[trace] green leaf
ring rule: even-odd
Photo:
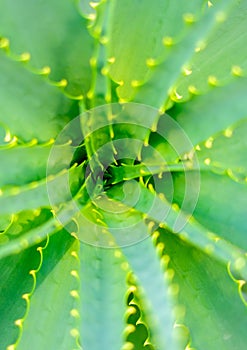
[[[23,145],[18,145],[12,144],[0,147],[0,162],[1,166],[0,179],[0,186],[2,187],[8,185],[16,186],[26,184],[33,181],[38,181],[46,176],[46,165],[51,147],[51,143],[40,145],[30,143]]]
[[[111,3],[108,1],[101,1],[95,4],[97,5],[93,10],[91,6],[91,14],[92,18],[88,17],[89,19],[88,30],[91,35],[94,39],[94,51],[92,56],[90,62],[92,69],[92,77],[89,91],[87,95],[88,100],[87,101],[88,108],[92,108],[98,105],[103,105],[111,101],[111,83],[108,76],[103,72],[107,70],[107,52],[105,43],[108,36],[109,19],[110,15],[110,9]]]
[[[68,187],[65,185],[65,191],[60,187],[60,193],[55,185],[55,188],[53,187],[54,192],[48,193],[54,197],[50,198],[53,210],[48,208],[34,210],[24,211],[11,216],[3,215],[0,216],[0,221],[3,225],[3,231],[0,237],[0,258],[7,256],[11,254],[20,252],[21,250],[38,243],[42,241],[47,234],[51,235],[61,230],[62,227],[66,227],[70,233],[75,232],[75,224],[78,216],[83,217],[79,209],[83,207],[88,216],[92,215],[92,208],[88,202],[88,196],[85,192],[85,186],[82,186],[81,190],[75,194],[72,190],[72,195],[75,195],[74,199],[70,194],[68,197]],[[97,232],[95,237],[84,231],[82,238],[86,238],[93,242],[97,239]],[[85,220],[85,222],[79,222],[78,225],[88,224],[89,220]],[[90,228],[95,227],[95,223],[93,221],[89,227]],[[78,186],[78,177],[74,177],[76,181],[75,186]],[[67,175],[63,183],[63,187],[67,180]],[[61,203],[58,207],[55,203]],[[66,202],[67,195],[69,200]],[[51,214],[55,215],[53,218]]]
[[[209,230],[214,231],[220,237],[244,250],[247,249],[246,235],[247,227],[246,217],[247,195],[247,184],[234,181],[229,176],[216,174],[202,170],[201,175],[200,191],[198,201],[193,216],[205,227]],[[184,175],[180,173],[176,173],[174,176],[174,201],[180,204],[183,200],[184,179]]]
[[[240,259],[244,261],[243,265],[239,266],[238,271],[244,278],[247,278],[247,260],[243,251],[224,239],[219,232],[213,230],[211,231],[196,221],[194,217],[191,216],[189,212],[183,211],[176,205],[175,206],[168,202],[163,194],[156,194],[151,187],[149,190],[139,183],[139,185],[133,181],[125,182],[125,188],[121,185],[115,185],[108,193],[110,197],[121,202],[125,205],[138,211],[144,214],[161,225],[161,227],[167,227],[181,238],[210,255],[212,254],[218,260],[226,264],[230,262],[234,264]],[[135,193],[134,199],[130,196],[126,196],[126,191],[129,193]]]
[[[1,12],[0,17],[0,34],[10,39],[11,50],[18,55],[27,52],[31,54],[31,65],[39,69],[48,66],[51,68],[51,79],[59,80],[68,79],[68,92],[73,95],[79,95],[88,91],[91,77],[91,71],[89,61],[92,54],[93,42],[86,29],[86,20],[81,17],[77,11],[72,1],[67,1],[51,0],[48,5],[41,0],[39,0],[34,3],[29,0],[21,0],[14,4],[6,0],[1,0],[0,3]]]
[[[197,0],[192,2],[181,2],[179,7],[172,3],[165,1],[157,0],[153,1],[151,6],[148,0],[140,2],[136,0],[114,1],[112,7],[112,14],[110,26],[108,47],[110,66],[110,77],[120,85],[117,90],[120,99],[129,100],[136,92],[136,88],[145,81],[152,71],[152,65],[156,66],[162,59],[168,55],[169,49],[162,44],[162,41],[165,37],[167,41],[171,40],[176,42],[183,32],[187,32],[186,22],[183,19],[184,14],[192,13],[196,17],[201,15],[203,1]],[[149,104],[147,99],[145,104]]]
[[[55,138],[60,130],[65,126],[69,119],[76,115],[77,111],[73,106],[74,102],[65,97],[63,93],[55,86],[50,85],[43,77],[36,75],[25,69],[24,65],[19,62],[15,62],[8,56],[0,52],[0,71],[1,75],[0,88],[0,122],[10,134],[11,137],[15,136],[23,141],[30,142],[33,138],[41,142],[49,141],[51,138]]]
[[[143,149],[142,157],[142,161],[150,166],[160,164],[161,155],[165,162],[172,167],[174,165],[181,169],[178,163],[184,160],[182,165],[186,166],[186,160],[190,169],[200,166],[205,169],[205,165],[203,157],[206,153],[204,150],[200,156],[200,148],[210,147],[210,143],[221,134],[221,147],[224,140],[223,134],[230,140],[225,140],[224,149],[218,152],[224,153],[225,147],[229,149],[233,142],[229,139],[234,135],[234,128],[240,129],[240,123],[244,123],[246,118],[246,111],[245,98],[247,91],[247,82],[246,78],[235,78],[231,83],[225,86],[212,88],[207,94],[199,96],[194,96],[190,101],[180,104],[175,104],[173,108],[169,110],[169,116],[173,117],[178,124],[175,123],[170,125],[169,120],[165,114],[160,117],[157,129],[157,133],[152,133],[149,139],[150,147]],[[240,161],[245,160],[244,156],[245,144],[242,139],[238,146],[234,145],[234,149],[238,148],[237,156],[234,152],[234,158],[242,157]],[[224,154],[224,168],[231,168],[232,160],[228,162]],[[239,141],[240,131],[236,131],[235,140]],[[214,159],[213,153],[214,149],[213,147],[210,156]],[[243,164],[238,163],[240,168],[244,167]],[[214,158],[219,158],[216,154]],[[197,161],[197,155],[200,161]],[[226,96],[232,97],[227,99]]]
[[[72,196],[75,195],[80,188],[82,181],[84,177],[82,169],[83,165],[78,167],[74,166],[68,170],[64,169],[55,175],[52,175],[39,181],[34,181],[25,185],[17,187],[13,186],[7,186],[2,189],[0,193],[0,205],[2,208],[1,213],[6,214],[19,212],[28,209],[36,209],[40,207],[48,207],[63,203],[72,200]],[[70,188],[68,183],[70,180]]]
[[[147,320],[149,324],[155,340],[158,349],[164,349],[169,343],[169,348],[175,350],[179,348],[173,336],[173,332],[174,320],[172,314],[172,303],[168,294],[168,286],[161,270],[160,263],[151,239],[149,235],[150,231],[149,226],[145,224],[142,215],[116,202],[112,204],[115,211],[118,207],[120,212],[108,211],[106,210],[108,200],[101,198],[99,202],[101,207],[106,208],[100,212],[103,216],[103,221],[107,223],[109,231],[115,239],[117,244],[121,246],[121,249],[129,264],[131,269],[136,277],[138,286],[140,285],[142,297],[145,301],[144,307],[147,315]]]
[[[2,349],[6,349],[8,345],[15,343],[18,338],[20,333],[20,329],[15,322],[24,318],[27,311],[27,303],[23,296],[24,295],[31,292],[33,288],[34,281],[33,277],[30,273],[30,271],[35,269],[39,266],[40,256],[36,246],[29,249],[21,252],[17,255],[13,255],[0,260],[1,277],[0,282],[0,311],[1,315],[0,322],[1,335],[0,340],[0,346]]]
[[[173,109],[168,112],[179,124],[187,134],[194,145],[206,140],[218,132],[222,132],[232,125],[246,118],[246,101],[245,97],[247,92],[247,82],[246,78],[236,78],[231,83],[225,86],[221,87],[212,88],[206,95],[196,96],[191,100],[183,104],[176,104]],[[227,95],[230,98],[226,98]]]
[[[22,333],[18,346],[19,349],[27,349],[32,342],[36,344],[35,346],[37,350],[46,349],[53,349],[57,348],[61,349],[78,348],[76,344],[78,340],[78,299],[74,297],[79,286],[77,278],[75,278],[75,272],[78,268],[79,263],[76,257],[78,250],[79,243],[76,241],[66,232],[62,231],[52,237],[46,248],[41,251],[42,263],[39,270],[36,274],[36,287],[29,299],[29,309],[24,321]]]
[[[124,330],[125,296],[127,290],[126,281],[126,268],[128,271],[128,265],[119,250],[115,249],[107,249],[84,244],[81,244],[80,256],[81,262],[80,272],[79,272],[81,288],[81,307],[80,311],[81,317],[81,335],[82,347],[86,349],[98,350],[103,349],[121,349],[123,343],[123,339],[122,335]]]
[[[247,67],[247,52],[246,47],[247,35],[245,29],[245,20],[247,12],[247,4],[245,0],[235,1],[234,8],[227,14],[224,20],[224,14],[222,14],[222,22],[220,26],[213,31],[207,41],[201,44],[198,48],[198,50],[189,63],[184,73],[186,76],[181,77],[176,84],[177,93],[182,96],[181,101],[188,99],[190,95],[189,88],[194,87],[195,90],[201,94],[207,92],[210,88],[208,81],[213,80],[212,77],[216,77],[216,84],[224,85],[232,79],[232,75],[238,75],[245,74]]]
[[[42,209],[38,208],[40,209],[34,210],[35,211],[29,210],[23,211],[17,214],[12,214],[11,216],[11,220],[8,226],[5,230],[3,234],[9,237],[9,239],[13,238],[17,238],[18,236],[23,234],[36,227],[42,224],[52,217],[52,212],[48,209]]]
[[[138,287],[136,284],[136,279],[131,272],[128,277],[128,283],[130,286],[127,297],[127,303],[128,307],[126,313],[126,318],[127,326],[125,332],[126,338],[126,342],[132,344],[135,348],[143,350],[154,350],[154,346],[149,343],[152,341],[152,335],[149,327],[147,323],[146,316],[143,305],[144,299],[143,301],[142,296]]]
[[[157,349],[165,349],[169,343],[169,348],[175,350],[180,348],[174,338],[174,334],[173,329],[175,321],[173,317],[172,310],[173,303],[168,292],[169,285],[165,279],[160,266],[160,263],[154,248],[150,236],[142,241],[134,245],[124,248],[123,252],[127,259],[137,279],[137,283],[140,287],[142,291],[141,295],[144,302],[143,308],[144,308],[153,338]],[[138,255],[136,253],[138,249]]]
[[[12,254],[18,254],[25,249],[36,244],[38,244],[43,241],[45,237],[49,234],[53,234],[61,230],[61,228],[56,219],[51,218],[51,214],[49,210],[45,209],[37,212],[26,211],[21,213],[14,217],[13,221],[11,225],[2,235],[3,241],[0,247],[0,257],[1,259],[8,256]]]
[[[200,18],[191,21],[190,16],[187,19],[188,31],[185,31],[185,35],[173,46],[171,46],[170,53],[165,60],[163,60],[153,69],[153,73],[147,82],[138,89],[134,99],[137,102],[145,103],[159,108],[163,107],[168,96],[172,89],[174,84],[179,76],[183,67],[190,59],[193,54],[198,42],[208,39],[207,38],[215,27],[219,26],[219,23],[217,14],[223,11],[228,11],[232,0],[220,1],[212,7],[206,10]]]
[[[54,148],[51,156],[51,151],[53,146],[54,140],[43,144],[37,144],[36,140],[34,140],[29,143],[23,144],[19,144],[15,141],[9,143],[4,146],[0,147],[0,162],[1,166],[0,181],[0,187],[3,189],[17,186],[27,185],[33,182],[37,182],[43,180],[47,177],[56,175],[63,170],[68,168],[70,164],[68,164],[68,157],[72,157],[71,153],[75,153],[80,151],[80,149],[72,147],[72,152],[68,145],[56,145],[55,150]],[[75,159],[73,164],[81,159]]]
[[[237,181],[244,182],[247,172],[247,144],[245,136],[247,132],[247,120],[245,119],[237,123],[229,126],[223,132],[215,134],[208,138],[205,142],[200,144],[197,153],[198,160],[201,168],[205,168],[219,173],[227,172],[228,175]]]
[[[222,265],[211,257],[183,242],[167,231],[161,230],[159,241],[165,243],[164,253],[170,260],[169,265],[169,269],[173,270],[174,275],[173,282],[179,286],[178,301],[182,312],[178,323],[182,322],[189,330],[191,338],[189,346],[192,348],[201,349],[206,348],[211,350],[223,349],[227,350],[234,349],[244,350],[246,346],[246,329],[247,325],[246,316],[246,307],[243,303],[238,292],[238,285],[230,277],[225,266]]]

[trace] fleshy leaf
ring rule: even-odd
[[[0,236],[0,255],[1,259],[7,256],[20,253],[23,250],[29,247],[39,243],[43,241],[48,234],[52,234],[60,229],[59,225],[56,219],[52,218],[52,212],[48,209],[39,209],[34,211],[29,210],[23,211],[10,217],[8,225],[5,229]],[[7,217],[1,215],[1,220]]]
[[[227,267],[222,265],[211,257],[183,242],[167,231],[162,230],[159,240],[165,245],[164,252],[165,259],[170,258],[169,266],[173,271],[174,275],[173,282],[179,286],[178,300],[180,305],[180,309],[183,309],[184,317],[183,323],[189,330],[191,339],[190,340],[189,347],[198,349],[205,348],[214,350],[221,349],[235,349],[244,350],[246,345],[246,307],[240,298],[237,284],[232,280],[227,272]]]
[[[20,212],[20,211],[28,209],[36,209],[40,207],[51,207],[51,200],[50,196],[52,195],[52,204],[54,205],[71,200],[73,195],[80,189],[82,178],[83,180],[83,175],[81,166],[77,167],[75,166],[68,170],[64,169],[64,170],[55,175],[51,175],[47,178],[36,182],[32,182],[22,186],[16,187],[5,187],[0,193],[0,205],[2,208],[1,213],[3,214]],[[50,192],[47,191],[47,187],[51,186]],[[68,182],[70,179],[70,189],[68,186]]]
[[[168,284],[163,275],[156,252],[151,239],[149,225],[147,225],[140,214],[123,206],[116,202],[114,205],[115,210],[119,205],[120,213],[108,212],[105,210],[100,210],[104,220],[107,224],[109,231],[116,240],[117,244],[121,245],[123,254],[126,257],[131,269],[136,277],[138,286],[140,285],[142,297],[145,301],[144,308],[146,307],[147,320],[155,340],[158,349],[163,349],[169,344],[170,349],[175,350],[179,348],[173,333],[174,320],[172,313],[172,303],[168,293]],[[104,202],[101,198],[100,205],[106,208],[107,198]],[[150,228],[154,223],[150,222]]]
[[[175,350],[179,349],[179,345],[175,342],[173,329],[175,320],[173,318],[172,309],[173,303],[168,293],[169,285],[163,276],[157,256],[150,237],[134,245],[130,246],[123,249],[123,252],[127,258],[132,270],[137,279],[137,282],[142,291],[142,298],[145,303],[143,306],[146,313],[147,320],[149,324],[155,344],[158,349],[166,348],[169,343],[169,348]],[[136,253],[137,249],[142,258],[141,260]],[[147,267],[144,270],[143,266]]]
[[[211,231],[198,222],[186,211],[181,211],[177,205],[173,205],[165,198],[164,194],[157,194],[151,189],[146,189],[142,184],[137,185],[134,181],[125,183],[125,188],[121,185],[117,185],[107,192],[111,198],[114,196],[114,200],[118,200],[123,202],[123,204],[133,208],[141,213],[146,214],[150,219],[154,220],[161,225],[169,228],[173,232],[186,241],[209,254],[209,255],[213,254],[216,259],[226,264],[230,262],[235,264],[238,259],[245,261],[238,269],[243,278],[247,278],[247,260],[244,251],[223,238],[221,236],[217,231]],[[126,186],[128,192],[135,194],[135,202],[133,202],[133,198],[126,196]]]
[[[111,249],[106,249],[85,244],[81,244],[80,256],[81,262],[80,272],[79,272],[81,287],[81,307],[80,311],[81,317],[81,342],[83,348],[95,350],[115,348],[113,349],[121,349],[123,342],[122,334],[124,330],[125,294],[127,290],[126,279],[126,268],[128,271],[128,265],[119,250]]]
[[[247,78],[237,78],[229,84],[225,86],[212,88],[207,94],[199,96],[195,96],[192,100],[182,105],[178,103],[169,113],[179,124],[185,131],[191,140],[191,142],[195,145],[200,142],[205,141],[211,136],[218,132],[223,131],[233,124],[246,118],[246,111],[245,98],[247,91]],[[227,95],[230,98],[226,98]]]
[[[33,181],[38,181],[46,176],[46,165],[51,147],[51,144],[49,143],[42,145],[36,145],[31,143],[24,145],[7,145],[0,148],[0,162],[1,166],[0,179],[0,188],[7,185],[16,186],[26,184]]]
[[[218,236],[223,238],[227,241],[232,243],[245,251],[247,248],[246,234],[247,230],[246,214],[247,198],[247,184],[235,181],[228,176],[224,175],[215,174],[211,172],[202,171],[199,198],[193,216],[205,227],[209,230],[216,232]],[[180,173],[176,173],[174,176],[174,201],[180,204],[183,199],[184,175]]]
[[[50,85],[47,80],[41,76],[36,75],[29,71],[19,62],[15,62],[8,56],[0,52],[0,70],[1,74],[0,89],[0,121],[7,129],[12,137],[15,136],[23,141],[29,142],[33,139],[44,142],[56,137],[58,133],[66,124],[70,119],[77,114],[77,109],[73,108],[74,102],[65,97],[63,93],[55,86]]]
[[[166,115],[162,115],[159,120],[157,130],[165,130],[164,135],[156,134],[150,136],[149,143],[153,148],[161,154],[166,161],[170,164],[178,163],[182,159],[189,160],[195,156],[195,152],[202,143],[206,143],[208,139],[216,137],[218,133],[222,133],[227,137],[231,137],[233,129],[237,127],[238,123],[243,123],[246,118],[246,101],[245,97],[247,92],[247,79],[243,77],[241,78],[236,78],[229,84],[225,86],[212,88],[207,94],[199,96],[194,96],[190,101],[180,104],[175,104],[173,108],[168,111],[169,115],[174,118],[178,125],[188,137],[191,142],[184,142],[183,138],[178,137],[178,129],[173,127],[169,128],[167,121]],[[151,147],[143,151],[143,161],[152,160],[147,163],[156,165],[159,160],[154,152],[150,153]],[[245,147],[242,143],[238,146],[242,153]]]
[[[217,173],[227,172],[229,176],[237,181],[244,182],[247,174],[247,144],[245,136],[247,132],[247,120],[245,119],[237,123],[229,126],[222,132],[211,136],[204,142],[199,144],[197,155],[201,168],[211,170]]]
[[[176,84],[177,93],[182,97],[180,101],[184,101],[184,99],[188,99],[190,95],[189,89],[194,90],[201,94],[207,92],[210,87],[210,81],[215,80],[215,84],[224,85],[231,80],[234,75],[245,75],[247,67],[247,52],[246,47],[247,37],[245,29],[245,22],[247,11],[247,4],[245,0],[240,1],[236,1],[233,9],[227,14],[221,14],[222,18],[221,17],[222,22],[220,26],[213,31],[207,40],[199,45],[197,51],[188,65],[184,72],[185,76],[181,77]]]
[[[34,3],[29,0],[21,0],[14,4],[6,0],[1,0],[0,3],[1,12],[0,17],[0,35],[10,39],[11,49],[14,53],[19,54],[26,52],[31,55],[31,64],[39,69],[47,66],[51,68],[51,78],[57,80],[68,79],[68,92],[73,95],[79,95],[88,91],[91,77],[91,71],[89,61],[92,54],[93,45],[93,41],[86,28],[86,20],[81,17],[77,11],[72,1],[67,1],[51,0],[48,5],[41,0],[39,0]]]
[[[140,2],[130,0],[126,1],[114,1],[113,5],[109,37],[109,47],[110,77],[121,86],[117,88],[120,99],[129,99],[135,94],[137,85],[142,85],[155,67],[170,52],[169,47],[165,47],[161,41],[176,42],[187,29],[183,16],[189,13],[196,17],[201,15],[203,1],[199,0],[193,1],[193,4],[189,2],[181,2],[179,7],[166,1],[157,0],[153,1],[151,6],[148,0]],[[176,26],[173,25],[175,20]]]
[[[28,349],[30,342],[35,343],[36,350],[45,348],[50,349],[57,348],[61,349],[78,348],[76,344],[78,340],[78,299],[74,296],[76,291],[78,291],[78,281],[75,277],[74,272],[78,267],[78,260],[76,257],[79,243],[76,241],[66,232],[61,232],[53,236],[47,246],[42,252],[42,264],[36,275],[36,287],[29,299],[30,304],[29,309],[23,324],[22,334],[18,346],[19,349]]]
[[[196,19],[194,16],[187,18],[187,23],[189,27],[188,31],[185,31],[185,35],[175,45],[171,47],[170,53],[167,58],[154,67],[152,74],[145,84],[137,88],[137,93],[135,94],[134,101],[151,105],[158,108],[162,108],[164,105],[173,86],[180,74],[183,67],[190,59],[199,42],[207,39],[213,29],[220,24],[217,18],[217,14],[231,9],[229,7],[233,1],[231,0],[220,1],[212,7],[206,10],[200,18]]]
[[[0,284],[0,301],[1,299],[0,308],[1,313],[0,324],[1,331],[0,344],[0,348],[5,349],[10,345],[15,343],[19,336],[20,330],[19,325],[21,323],[16,320],[22,320],[26,313],[27,309],[27,303],[23,295],[30,293],[33,287],[33,278],[29,271],[36,269],[39,265],[40,259],[40,255],[36,246],[21,252],[17,255],[13,255],[0,260],[1,275]]]

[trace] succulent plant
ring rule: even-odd
[[[178,1],[158,0],[102,0],[91,2],[84,0],[16,1],[0,0],[0,271],[0,350],[43,350],[133,350],[176,350],[181,349],[246,350],[247,307],[247,138],[247,39],[246,26],[247,0]]]

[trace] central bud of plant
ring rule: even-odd
[[[58,170],[61,170],[61,176],[52,181],[47,182],[47,187],[53,211],[61,224],[72,234],[77,236],[81,240],[88,243],[107,247],[116,245],[121,246],[135,243],[147,237],[146,221],[150,222],[150,226],[153,230],[157,227],[149,213],[154,210],[155,200],[155,194],[161,194],[172,203],[173,185],[172,177],[168,165],[180,161],[181,167],[181,154],[189,151],[193,147],[173,119],[165,115],[161,116],[158,110],[148,106],[132,103],[127,104],[112,104],[99,107],[85,112],[70,122],[59,135],[50,154],[47,169],[48,178]],[[152,192],[153,198],[149,196],[148,203],[144,193],[147,188]]]

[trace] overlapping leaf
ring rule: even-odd
[[[205,347],[211,349],[245,349],[245,330],[247,325],[246,316],[246,307],[240,298],[237,285],[230,277],[227,272],[226,266],[223,266],[213,259],[206,256],[201,252],[182,242],[168,232],[162,231],[159,241],[165,244],[164,255],[169,256],[170,260],[169,267],[173,270],[174,276],[174,283],[177,283],[179,287],[178,299],[184,314],[184,326],[189,328],[191,340],[189,346],[193,348],[203,349]]]
[[[29,71],[19,62],[14,61],[8,56],[0,51],[0,70],[1,74],[0,89],[0,122],[10,134],[12,138],[15,136],[23,141],[29,142],[33,139],[44,142],[56,137],[58,133],[66,124],[70,119],[77,114],[77,110],[73,108],[74,102],[65,97],[59,89],[55,86],[50,85],[45,79],[40,76],[36,75]]]
[[[40,0],[34,3],[28,0],[22,0],[15,4],[4,0],[0,0],[0,35],[6,37],[10,40],[11,49],[14,53],[19,54],[26,52],[31,55],[31,65],[39,69],[47,66],[51,68],[51,78],[55,80],[68,79],[68,92],[73,95],[77,96],[88,91],[91,77],[91,71],[89,63],[93,48],[93,41],[86,29],[86,21],[78,13],[72,1],[64,1],[52,0],[47,4]]]
[[[187,348],[232,349],[245,349],[246,305],[244,294],[247,276],[246,227],[246,78],[229,78],[231,69],[234,76],[243,75],[247,61],[245,45],[246,37],[243,31],[246,1],[181,2],[180,6],[167,1],[144,2],[132,1],[83,1],[80,8],[87,21],[81,16],[72,2],[52,0],[47,6],[42,0],[34,4],[28,0],[22,0],[16,4],[0,0],[0,35],[10,38],[10,51],[7,39],[1,39],[0,46],[6,50],[0,54],[1,71],[0,92],[0,157],[1,165],[0,186],[0,252],[3,277],[0,290],[3,337],[0,341],[2,347],[15,344],[26,350],[32,342],[38,349],[49,348],[121,349],[132,349],[134,343],[144,349],[151,348],[146,342],[150,340],[157,350]],[[169,114],[187,134],[192,143],[179,143],[176,130],[167,127],[164,116],[154,115],[143,124],[143,112],[137,121],[130,112],[123,115],[122,124],[111,123],[111,115],[80,120],[85,137],[95,128],[94,136],[79,147],[70,164],[64,164],[63,144],[51,176],[45,179],[47,158],[53,141],[66,123],[76,116],[79,110],[78,103],[68,97],[68,93],[74,96],[88,93],[80,110],[117,99],[137,101],[164,109],[175,103]],[[143,327],[137,320],[125,328],[126,275],[131,271],[140,296],[138,305],[143,308]],[[201,168],[201,185],[198,202],[191,218],[189,214],[198,183],[186,183],[188,171],[192,175]],[[60,225],[52,215],[47,191],[53,180],[57,185],[52,193],[53,211],[60,219]],[[101,165],[110,168],[100,184],[92,177]],[[96,155],[97,160],[84,184],[85,157],[91,162]],[[68,80],[67,92],[52,84],[50,79],[59,80],[64,78]],[[49,79],[35,74],[44,66],[52,67]],[[173,339],[174,320],[178,329],[183,330],[180,343]],[[76,241],[61,229],[61,222],[74,235],[78,236],[83,243]],[[71,177],[72,196],[66,196],[68,173]],[[118,162],[113,142],[128,139],[119,146]],[[58,232],[36,250],[35,244]],[[31,54],[31,63],[16,62],[30,59],[28,54],[21,55],[25,50]],[[99,149],[108,143],[107,152],[102,155]],[[130,149],[131,161],[126,161],[126,150]],[[171,179],[175,190],[171,196]],[[206,94],[190,97],[198,92]],[[79,209],[74,214],[73,204]],[[160,127],[163,135],[157,135]],[[141,142],[131,143],[136,138]],[[154,247],[150,238],[153,234]]]

